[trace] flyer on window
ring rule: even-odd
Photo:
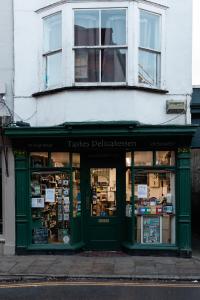
[[[32,198],[32,208],[44,208],[44,198]]]
[[[45,191],[45,202],[55,202],[55,188],[47,188]]]
[[[138,184],[138,198],[147,198],[148,196],[148,186],[144,184]]]

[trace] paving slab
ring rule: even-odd
[[[200,255],[187,259],[175,257],[159,257],[143,256],[115,255],[115,253],[110,253],[106,258],[105,254],[96,256],[91,253],[86,255],[82,254],[68,255],[38,255],[16,256],[4,256],[0,257],[0,281],[16,278],[22,280],[26,280],[26,278],[41,278],[45,279],[54,278],[110,278],[141,279],[146,279],[185,280],[200,280]]]

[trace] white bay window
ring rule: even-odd
[[[165,38],[163,35],[165,25],[164,22],[165,16],[163,8],[156,8],[151,5],[125,2],[121,3],[117,2],[102,4],[98,3],[93,8],[90,3],[85,4],[75,3],[63,4],[57,12],[55,7],[46,16],[46,12],[42,14],[43,26],[43,48],[42,52],[43,64],[43,82],[40,89],[47,89],[72,86],[81,86],[120,85],[137,86],[161,89],[165,89],[165,69],[165,47],[164,42]]]

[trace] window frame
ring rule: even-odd
[[[43,25],[43,52],[42,57],[43,55],[44,77],[44,85],[46,89],[54,87],[58,85],[58,83],[51,85],[48,84],[47,76],[48,72],[48,58],[55,55],[60,53],[61,55],[61,62],[62,60],[62,47],[63,49],[62,40],[62,11],[58,11],[56,12],[51,14],[43,17],[42,19]],[[45,19],[47,19],[56,15],[60,15],[61,23],[61,47],[52,50],[46,51],[45,52],[44,45],[45,30],[44,25]],[[61,64],[60,68],[62,66],[62,62]]]
[[[92,11],[97,11],[99,15],[99,28],[98,26],[99,32],[99,45],[87,46],[76,46],[75,43],[75,39],[73,39],[73,45],[72,49],[74,54],[74,77],[73,81],[75,85],[81,85],[79,86],[86,85],[116,85],[126,85],[127,81],[127,77],[128,53],[128,22],[127,18],[128,14],[128,8],[126,7],[111,7],[105,8],[107,7],[98,8],[93,8],[85,9],[81,8],[77,8],[73,9],[73,32],[76,32],[74,31],[75,25],[75,12],[78,11],[85,11],[83,10]],[[109,11],[119,10],[125,10],[126,18],[126,44],[122,45],[101,45],[101,12],[105,10],[111,10]],[[126,70],[125,75],[125,81],[113,82],[111,81],[107,82],[103,82],[101,76],[102,68],[101,51],[105,49],[125,49],[126,51],[126,57],[125,66]],[[81,49],[94,49],[99,51],[99,70],[98,72],[99,76],[99,80],[94,82],[88,82],[90,81],[84,82],[77,82],[75,76],[75,51]]]
[[[160,7],[156,6],[152,4],[139,3],[138,6],[138,66],[139,66],[139,52],[140,50],[149,52],[150,53],[154,53],[158,55],[160,55],[160,64],[159,62],[160,68],[160,77],[159,84],[158,86],[154,85],[153,86],[151,85],[139,82],[138,78],[139,76],[139,67],[138,67],[137,78],[137,85],[141,87],[153,88],[160,89],[166,89],[166,64],[165,66],[166,58],[166,31],[165,33],[166,25],[166,12],[167,7],[164,6]],[[160,35],[160,47],[159,51],[154,49],[148,48],[140,47],[140,12],[141,10],[145,11],[145,12],[160,16],[160,29],[159,27]]]
[[[160,42],[159,49],[156,49],[144,47],[140,45],[140,37],[139,35],[138,53],[143,52],[153,54],[157,55],[156,56],[156,83],[154,84],[149,83],[149,84],[141,82],[140,83],[138,79],[138,82],[140,85],[155,88],[160,88],[161,82],[161,58],[162,54],[161,49],[161,41],[162,31],[161,27],[162,21],[162,17],[160,14],[149,11],[143,9],[139,9],[139,25],[140,27],[140,23],[141,13],[142,11],[150,14],[153,15],[159,16],[159,30]],[[139,67],[140,69],[139,60],[139,54],[138,57],[138,78],[139,76]]]
[[[125,217],[132,220],[133,223],[136,224],[138,215],[135,212],[135,178],[139,172],[148,173],[165,172],[169,173],[174,174],[174,184],[175,210],[173,214],[174,220],[174,243],[166,244],[162,242],[153,244],[156,247],[154,248],[164,245],[171,247],[176,246],[178,237],[177,232],[177,224],[178,220],[177,216],[178,208],[179,202],[178,204],[177,189],[177,170],[176,166],[177,162],[176,151],[173,149],[152,149],[147,150],[143,149],[136,149],[138,150],[126,151],[125,159],[126,171],[130,169],[131,189],[130,203],[126,200],[126,207],[128,202],[131,207],[131,214],[127,215],[125,212]],[[156,164],[156,151],[170,151],[174,152],[174,165],[166,165]],[[150,166],[142,165],[136,166],[134,163],[134,152],[147,152],[151,151],[153,155],[152,159],[152,163]],[[134,227],[133,235],[132,239],[135,246],[148,245],[152,245],[152,244],[147,244],[142,242],[142,231],[140,232],[141,238],[141,243],[137,242],[136,236],[137,236],[136,229],[137,231],[137,226]],[[131,162],[127,165],[126,157],[129,152],[130,154]],[[148,214],[142,216],[155,216],[150,214]],[[162,220],[161,225],[162,227]],[[161,228],[160,231],[161,233]],[[161,242],[161,237],[160,240]]]
[[[32,195],[31,186],[32,178],[33,174],[38,173],[42,174],[55,173],[64,173],[68,175],[70,179],[69,204],[69,218],[70,226],[69,224],[70,232],[70,241],[69,245],[64,243],[58,244],[58,248],[61,247],[67,248],[70,244],[73,239],[73,235],[74,233],[73,228],[73,224],[75,219],[77,220],[82,218],[83,210],[82,202],[80,202],[80,211],[77,207],[77,212],[81,213],[74,215],[75,199],[73,175],[76,171],[80,173],[81,165],[79,160],[79,165],[74,165],[74,154],[80,156],[80,152],[63,151],[51,149],[53,150],[48,150],[40,151],[34,150],[29,152],[29,202],[28,206],[30,222],[29,229],[29,246],[34,245],[45,245],[47,248],[56,245],[55,243],[48,243],[34,244],[32,241],[32,231],[34,228],[34,224],[32,216],[32,211],[35,207],[32,207],[32,198],[34,198]],[[66,166],[58,167],[53,166],[51,159],[53,153],[67,153],[69,156],[69,162]],[[43,166],[32,166],[32,155],[39,152],[47,154],[47,165]],[[81,189],[80,192],[81,194]]]

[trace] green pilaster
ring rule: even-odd
[[[28,162],[28,158],[26,154],[26,152],[23,152],[15,151],[15,179],[16,201],[16,245],[17,249],[22,249],[28,247],[29,229],[28,214],[28,210],[29,202],[28,204],[29,194],[29,188],[28,181],[29,183]]]
[[[177,186],[178,206],[179,206],[178,213],[178,237],[179,243],[180,255],[188,257],[191,256],[191,190],[190,167],[190,148],[178,148],[177,163],[177,174],[178,182]]]

